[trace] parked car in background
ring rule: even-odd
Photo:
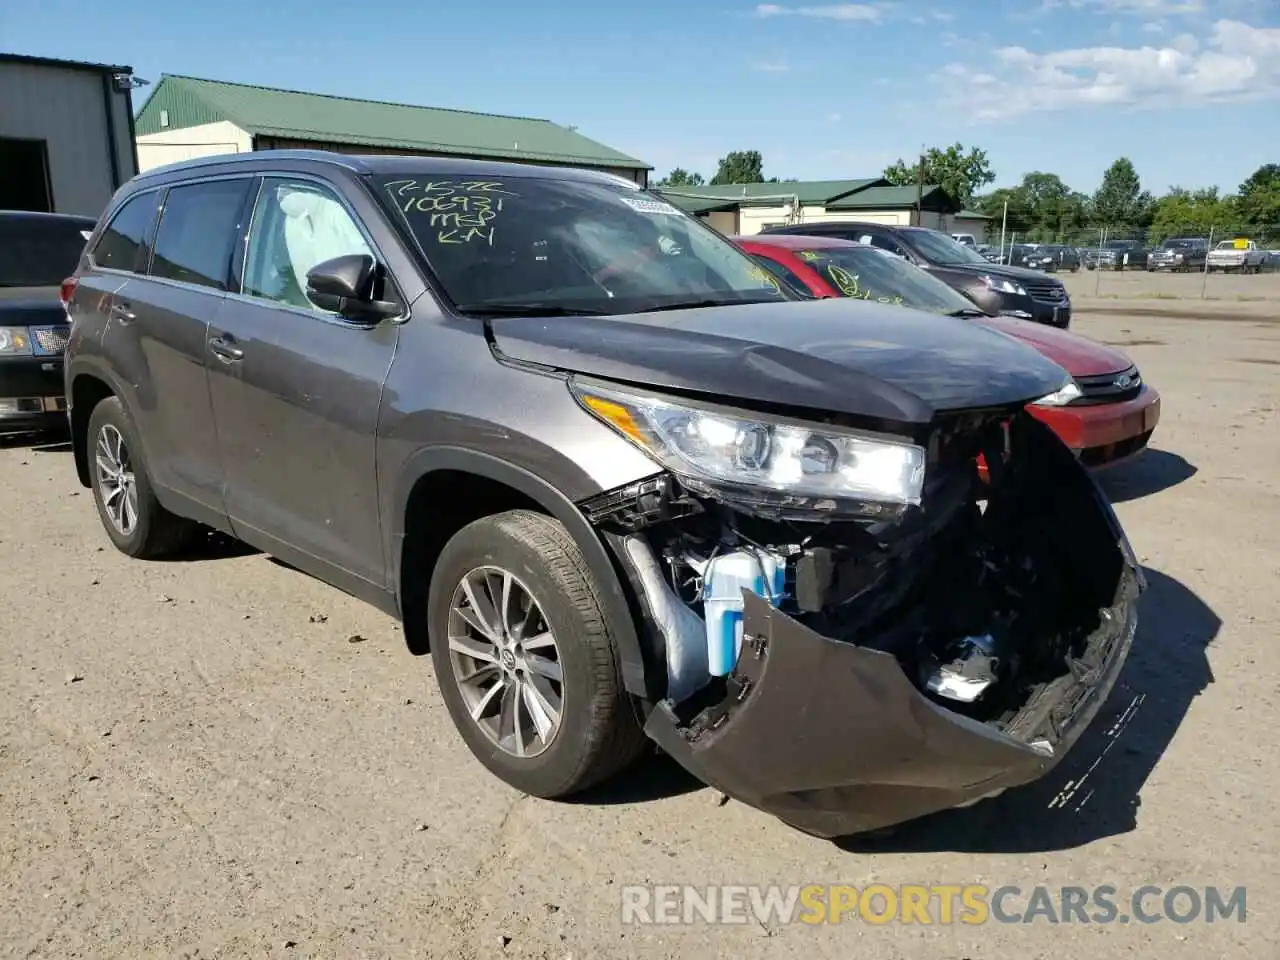
[[[176,551],[203,522],[402,618],[411,650],[430,654],[444,706],[476,759],[523,794],[565,797],[610,777],[646,751],[646,736],[703,781],[818,836],[846,836],[972,802],[1051,772],[1105,703],[1130,650],[1143,578],[1134,552],[1094,478],[1025,404],[1073,390],[1065,370],[1012,336],[925,312],[841,299],[801,302],[716,231],[634,184],[604,172],[442,158],[274,150],[207,158],[147,171],[116,193],[70,284],[66,378],[75,466],[113,545],[135,558]],[[1000,481],[978,485],[979,454]]]
[[[928,271],[966,296],[988,313],[1011,316],[1063,328],[1069,327],[1072,303],[1062,282],[1041,272],[1021,267],[992,263],[968,246],[958,243],[945,234],[928,228],[842,221],[770,227],[760,235],[792,234],[836,237],[874,246],[902,257]]]
[[[1037,259],[1037,252],[1036,245],[1030,244],[1012,244],[1004,250],[1003,254],[998,256],[996,262],[1017,267],[1025,267],[1029,269],[1039,269],[1031,264],[1033,260]]]
[[[1138,240],[1112,240],[1105,243],[1097,252],[1094,258],[1094,262],[1097,269],[1122,271],[1128,269],[1145,269],[1149,253],[1148,249]]]
[[[955,234],[951,234],[952,238],[958,242],[970,246],[977,247],[976,239],[972,234],[964,233],[957,233]]]
[[[994,262],[998,256],[998,252],[995,247],[989,244],[979,244],[975,246],[975,251],[989,261]]]
[[[1061,244],[1037,244],[1027,259],[1026,265],[1031,268],[1052,272],[1064,271],[1077,272],[1081,265],[1079,253],[1075,248]]]
[[[1147,270],[1152,271],[1169,270],[1173,272],[1183,272],[1198,271],[1204,268],[1208,250],[1208,240],[1204,238],[1171,238],[1164,241],[1159,248],[1151,252],[1147,262]]]
[[[1266,255],[1253,240],[1235,239],[1218,242],[1206,257],[1206,269],[1210,272],[1219,271],[1226,272],[1259,273],[1266,260]]]
[[[1157,391],[1145,383],[1133,362],[1124,353],[1073,333],[1022,320],[987,315],[946,284],[904,260],[887,255],[873,247],[828,237],[758,235],[730,238],[787,287],[816,298],[849,297],[913,308],[970,321],[1018,338],[1063,367],[1071,374],[1075,388],[1027,406],[1028,412],[1051,427],[1085,464],[1094,468],[1109,467],[1144,451],[1159,421],[1161,402]]]
[[[68,215],[0,210],[0,432],[6,433],[66,428],[66,408],[63,375],[63,351],[70,327],[60,297],[61,282],[75,271],[87,237],[96,224],[92,218]]]

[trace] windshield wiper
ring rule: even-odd
[[[971,317],[985,317],[990,316],[986,312],[976,308],[961,308],[947,312],[947,316],[964,318]]]
[[[504,317],[558,317],[581,316],[604,316],[609,315],[601,311],[569,307],[562,305],[539,303],[465,303],[454,306],[459,312],[481,316]]]
[[[680,301],[645,308],[636,312],[656,312],[750,304],[759,303],[771,303],[776,301],[772,299],[718,299],[704,298],[704,299]]]

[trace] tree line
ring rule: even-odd
[[[1156,243],[1171,236],[1241,235],[1269,241],[1280,239],[1280,163],[1263,164],[1232,193],[1222,194],[1217,187],[1198,189],[1174,187],[1159,198],[1144,188],[1133,162],[1122,156],[1108,167],[1098,188],[1091,195],[1071,189],[1057,174],[1035,171],[1025,174],[1017,186],[979,192],[997,179],[984,150],[958,143],[926,150],[918,161],[900,159],[886,168],[882,176],[898,186],[923,183],[942,186],[961,209],[973,209],[993,218],[997,226],[1004,217],[1007,230],[1033,242],[1082,237],[1092,231],[1106,230],[1109,237],[1144,238]],[[688,186],[770,182],[795,182],[795,178],[765,178],[760,151],[733,151],[720,159],[716,172],[708,182],[701,175],[676,167],[655,186]]]

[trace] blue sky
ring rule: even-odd
[[[555,5],[506,0],[352,4],[343,0],[219,0],[215,3],[136,2],[125,8],[82,0],[0,4],[0,48],[7,52],[131,64],[139,76],[155,81],[164,72],[370,98],[541,117],[562,123],[655,165],[659,176],[677,164],[710,175],[718,157],[733,149],[760,149],[767,175],[813,179],[874,176],[896,157],[957,140],[987,149],[1002,186],[1033,170],[1056,172],[1073,188],[1091,192],[1112,159],[1129,155],[1148,188],[1218,186],[1231,190],[1263,162],[1280,162],[1280,0],[996,0],[762,4],[729,0],[654,0],[640,5],[564,0]]]

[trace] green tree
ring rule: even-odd
[[[1114,233],[1136,231],[1145,228],[1151,221],[1153,199],[1150,193],[1142,190],[1140,179],[1131,161],[1125,157],[1121,157],[1108,168],[1098,189],[1093,196],[1091,205],[1093,218],[1098,225],[1103,226]]]
[[[755,150],[729,152],[725,157],[720,159],[717,171],[709,182],[713,185],[759,183],[764,182],[762,157],[760,152]]]
[[[985,151],[975,147],[967,149],[958,142],[945,148],[928,148],[923,157],[925,184],[941,186],[964,207],[972,202],[977,190],[994,181],[995,177]],[[918,183],[920,160],[910,161],[900,159],[885,169],[883,176],[895,185],[910,185]]]
[[[973,205],[981,212],[993,218],[998,226],[1004,215],[1008,202],[1006,228],[1029,240],[1044,242],[1067,238],[1078,232],[1085,218],[1088,199],[1085,195],[1073,191],[1055,174],[1039,172],[1025,174],[1022,183],[1012,188],[1001,188],[974,200]]]
[[[1271,237],[1280,234],[1280,164],[1271,163],[1258,168],[1248,179],[1241,184],[1238,191],[1237,204],[1241,218],[1256,229],[1267,231]]]
[[[705,184],[705,180],[701,174],[695,172],[691,173],[683,168],[677,167],[670,171],[667,176],[656,182],[655,186],[667,186],[671,187],[688,186],[700,186]]]
[[[1190,190],[1175,186],[1164,196],[1154,202],[1149,233],[1152,243],[1178,236],[1208,237],[1211,232],[1220,235],[1232,229],[1240,218],[1234,197],[1221,197],[1217,188]]]

